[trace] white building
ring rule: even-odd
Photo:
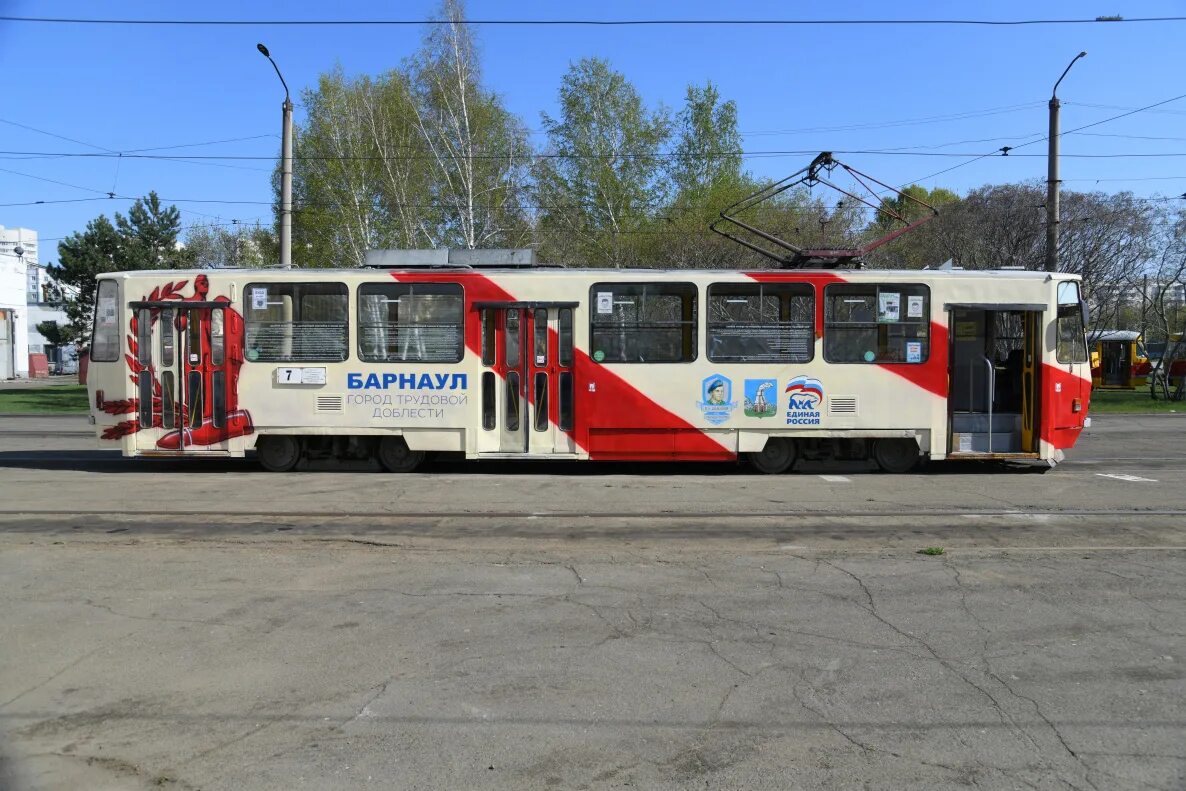
[[[27,296],[28,287],[27,264],[38,264],[38,245],[36,232],[26,228],[6,228],[0,225],[0,380],[28,376],[28,356],[29,352]]]
[[[64,326],[69,321],[64,309],[60,307],[61,287],[49,274],[45,266],[26,263],[27,279],[26,310],[29,354],[46,354],[51,373],[73,373],[77,371],[77,350],[71,345],[64,347],[52,346],[37,329],[37,325],[50,320]]]

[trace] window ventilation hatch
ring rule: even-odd
[[[828,413],[831,415],[856,414],[858,410],[858,402],[856,396],[834,396],[829,398],[828,405]]]
[[[343,397],[340,395],[326,395],[324,396],[317,396],[316,401],[316,411],[321,413],[328,412],[343,412]]]

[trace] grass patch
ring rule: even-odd
[[[1135,390],[1093,390],[1089,407],[1089,414],[1106,414],[1110,413],[1125,414],[1172,413],[1186,413],[1186,401],[1167,401],[1163,399],[1155,400],[1151,398],[1148,386]]]
[[[945,551],[942,547],[927,547],[917,551],[917,554],[932,556],[944,555]]]
[[[88,398],[86,385],[60,385],[44,387],[0,390],[0,414],[11,413],[61,414],[85,414],[88,410]]]

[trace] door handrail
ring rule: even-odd
[[[993,404],[995,393],[995,367],[992,361],[987,355],[983,355],[982,358],[988,367],[989,374],[988,379],[988,399],[987,403],[988,407],[988,453],[992,453],[993,419]]]

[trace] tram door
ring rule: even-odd
[[[541,303],[516,303],[508,305],[489,305],[481,307],[483,373],[481,377],[482,433],[478,450],[485,453],[546,455],[575,453],[576,447],[572,438],[575,386],[573,367],[573,304]]]
[[[228,421],[237,417],[229,413],[228,404],[233,404],[233,378],[227,352],[227,330],[226,309],[205,303],[200,307],[179,303],[156,303],[152,306],[133,303],[136,342],[134,371],[138,418],[141,425],[164,429],[164,436],[143,430],[136,435],[141,450],[170,451],[228,451]]]
[[[950,307],[951,344],[950,435],[949,454],[1035,454],[1038,450],[1039,383],[1041,355],[1041,306],[1017,305],[965,305]]]

